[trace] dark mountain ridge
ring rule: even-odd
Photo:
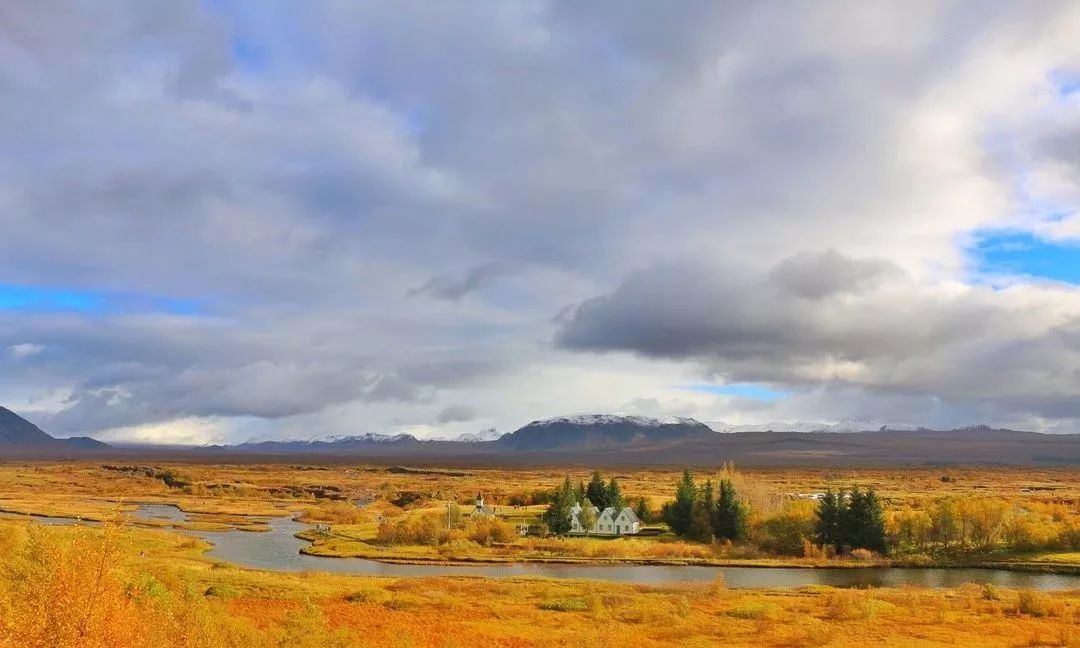
[[[36,425],[6,408],[0,406],[0,455],[53,454],[69,454],[73,452],[110,449],[109,445],[89,437],[75,437],[60,439],[52,437]]]
[[[494,441],[427,440],[408,435],[368,434],[330,439],[250,442],[236,445],[198,447],[152,446],[112,447],[87,437],[56,439],[9,410],[0,408],[0,457],[109,456],[206,461],[289,461],[304,457],[319,461],[340,462],[365,461],[426,464],[493,465],[645,465],[710,466],[731,460],[747,466],[795,466],[973,464],[1080,466],[1080,435],[1055,435],[976,426],[947,430],[913,429],[907,430],[885,429],[856,432],[786,432],[756,431],[718,432],[690,418],[656,418],[603,415],[566,416],[534,421]]]
[[[0,447],[17,446],[29,447],[49,445],[57,441],[37,426],[4,407],[0,406]]]

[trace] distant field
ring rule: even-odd
[[[488,527],[467,522],[437,542],[386,543],[385,530],[443,525],[449,504],[467,513],[478,490],[506,521],[536,520],[546,506],[529,501],[543,497],[566,477],[585,482],[592,472],[584,468],[414,469],[377,465],[217,465],[170,463],[30,462],[0,465],[0,568],[12,576],[0,582],[0,646],[199,646],[205,648],[260,646],[416,647],[497,646],[509,647],[714,645],[787,647],[892,645],[1071,646],[1080,640],[1080,593],[1039,594],[982,587],[856,591],[814,587],[785,591],[733,591],[719,583],[655,587],[541,579],[395,578],[273,573],[240,568],[204,559],[205,542],[168,531],[168,527],[261,530],[269,517],[292,515],[312,525],[310,553],[406,560],[526,560],[713,562],[764,565],[866,564],[884,560],[780,555],[752,545],[690,542],[666,532],[651,538],[478,538]],[[804,498],[827,488],[873,487],[883,496],[892,526],[950,496],[977,505],[996,502],[1006,511],[1029,511],[1045,531],[1072,527],[1080,510],[1080,477],[1073,470],[1000,468],[814,469],[742,470],[736,478],[762,529],[799,511],[803,525],[816,503]],[[73,516],[96,520],[123,520],[141,503],[173,503],[189,513],[189,523],[155,520],[145,528],[107,525],[103,528],[43,527],[18,514]],[[655,510],[672,497],[680,471],[625,468],[605,473],[619,480],[628,499],[644,498]],[[1080,564],[1080,552],[1057,550],[982,556],[1028,568],[1068,569]],[[696,472],[700,480],[718,476],[718,470]],[[918,556],[887,559],[937,560]]]
[[[622,560],[692,562],[707,564],[819,564],[821,559],[777,554],[751,546],[710,545],[683,541],[666,532],[651,538],[610,541],[594,538],[506,538],[494,543],[481,540],[419,545],[377,542],[380,522],[419,521],[425,516],[441,519],[451,501],[467,516],[478,490],[495,506],[499,517],[513,525],[536,522],[546,506],[528,503],[545,496],[568,475],[574,483],[588,481],[591,471],[584,468],[437,468],[376,465],[252,464],[226,465],[171,463],[30,462],[0,464],[0,511],[101,520],[127,515],[140,503],[174,503],[188,513],[190,521],[177,528],[261,530],[269,517],[299,515],[302,521],[321,525],[324,531],[304,536],[315,543],[306,550],[316,555],[439,560]],[[888,512],[896,517],[928,509],[935,502],[950,496],[975,501],[995,501],[1036,510],[1054,524],[1072,524],[1080,518],[1080,476],[1072,469],[956,467],[944,468],[917,467],[885,469],[830,468],[754,469],[740,471],[757,516],[794,509],[802,518],[812,514],[814,503],[806,498],[829,488],[874,487],[882,498]],[[628,499],[644,498],[654,512],[671,499],[681,472],[673,469],[623,468],[605,473],[619,480]],[[1042,551],[1022,560],[1027,564],[1080,565],[1075,551]],[[936,559],[917,553],[893,558],[903,563],[926,564]],[[1021,560],[997,551],[978,559]],[[699,480],[717,476],[715,471],[696,471]]]

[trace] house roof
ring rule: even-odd
[[[606,507],[599,517],[604,517],[606,516],[612,520],[616,519],[620,514],[627,518],[629,522],[640,522],[639,519],[630,507],[624,507],[617,510],[613,507]]]

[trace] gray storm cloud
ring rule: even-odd
[[[759,414],[763,406],[668,393],[672,384],[717,379],[769,382],[792,393],[768,415],[821,420],[922,408],[939,421],[986,420],[1065,430],[1077,421],[1077,289],[979,265],[968,246],[986,232],[1007,229],[1061,241],[1079,241],[1076,135],[1080,130],[1079,96],[1062,79],[1080,69],[1080,9],[1073,3],[955,2],[847,5],[691,2],[676,8],[653,2],[359,2],[268,5],[249,1],[124,0],[62,7],[51,2],[7,3],[0,14],[0,400],[60,433],[111,431],[197,419],[230,428],[248,422],[304,436],[478,425],[508,429],[546,415],[650,402],[649,409],[713,419]],[[29,288],[76,296],[122,294],[139,304],[183,303],[188,308],[17,308],[5,305],[6,291]],[[475,420],[463,420],[458,403],[470,403]]]
[[[691,360],[732,382],[752,381],[794,385],[833,383],[901,394],[927,392],[955,401],[999,400],[1020,408],[1026,405],[1049,417],[1080,415],[1074,396],[1080,388],[1080,301],[1074,289],[1049,284],[1033,288],[999,290],[984,286],[921,284],[885,261],[848,259],[834,252],[795,255],[762,274],[749,274],[736,267],[688,263],[658,267],[632,274],[611,293],[584,301],[563,323],[555,339],[562,347],[579,351],[626,351],[646,356]]]

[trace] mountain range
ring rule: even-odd
[[[775,423],[751,430],[683,417],[652,417],[593,414],[555,417],[533,421],[505,435],[491,429],[447,439],[419,439],[409,434],[385,435],[376,433],[323,439],[249,442],[236,445],[218,445],[193,448],[161,447],[115,448],[89,438],[56,439],[9,410],[0,408],[0,456],[55,455],[135,456],[210,461],[221,459],[274,461],[310,457],[325,461],[378,461],[505,465],[714,465],[727,460],[747,465],[823,465],[975,464],[1080,465],[1080,435],[1056,435],[974,426],[941,431],[855,420],[829,425]]]

